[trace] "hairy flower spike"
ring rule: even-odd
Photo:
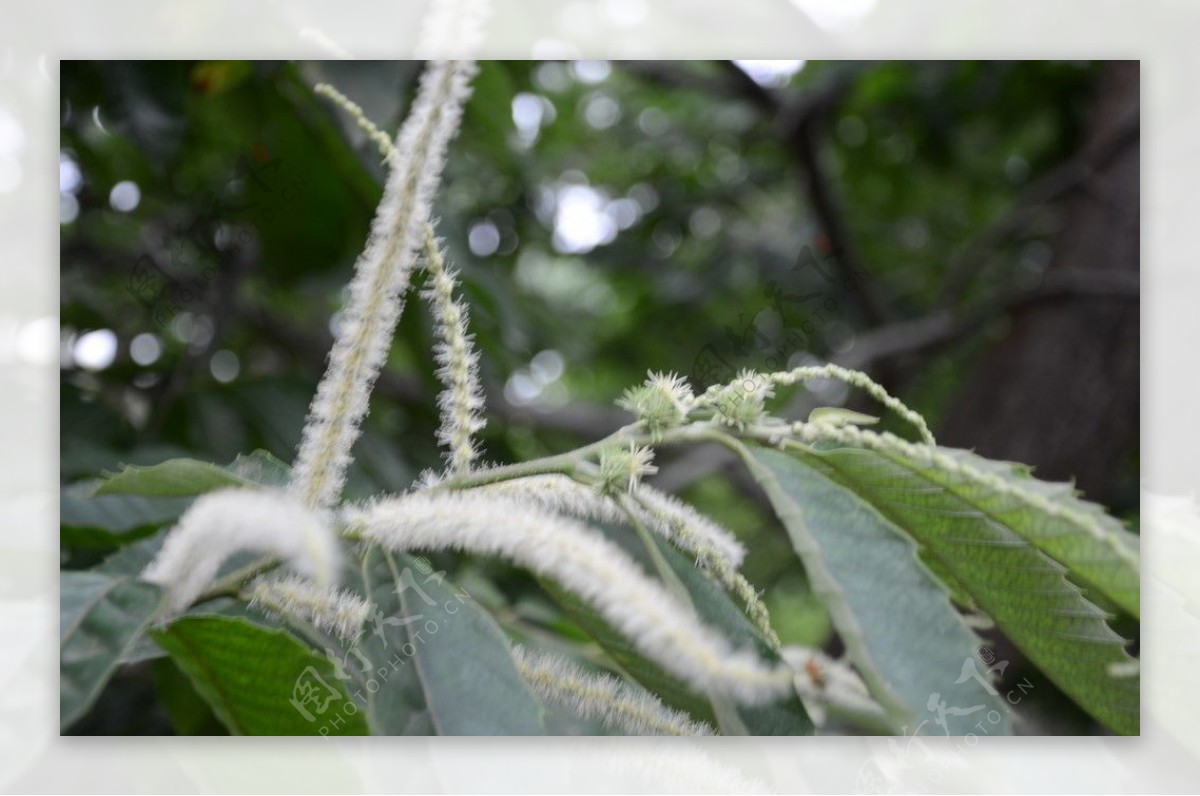
[[[414,486],[419,490],[434,488],[442,483],[444,479],[444,474],[432,469],[425,469],[419,476]]]
[[[599,493],[594,489],[566,475],[551,473],[506,480],[476,488],[472,491],[484,494],[511,498],[544,511],[576,518],[611,524],[622,524],[627,518],[621,507],[609,496]]]
[[[654,455],[650,448],[635,445],[631,442],[627,448],[617,444],[609,445],[601,450],[599,456],[599,488],[603,494],[614,494],[624,491],[632,491],[643,476],[657,472],[657,468],[652,464]]]
[[[415,493],[347,511],[345,520],[365,539],[394,551],[456,549],[486,555],[498,555],[551,579],[592,606],[618,632],[625,636],[643,654],[700,692],[724,693],[747,704],[762,704],[791,689],[790,670],[765,664],[752,649],[734,649],[725,638],[701,621],[690,606],[683,604],[659,582],[652,579],[619,547],[584,524],[565,517],[556,517],[512,499],[470,492]]]
[[[745,549],[732,533],[681,501],[648,485],[638,483],[631,494],[632,500],[619,504],[612,495],[602,493],[564,474],[542,474],[507,480],[475,489],[487,494],[514,498],[547,511],[608,524],[628,523],[629,515],[679,549],[697,558],[715,558],[735,569],[739,567],[745,555]]]
[[[314,86],[314,92],[329,99],[351,117],[357,125],[377,147],[387,163],[392,166],[396,165],[399,161],[399,154],[388,135],[378,128],[365,114],[361,106],[351,100],[330,84],[322,83]]]
[[[629,496],[600,493],[566,475],[546,474],[513,479],[475,488],[476,492],[513,498],[548,512],[615,525],[627,524],[631,519],[658,535],[676,548],[690,555],[726,589],[744,602],[749,616],[773,647],[779,647],[779,640],[771,625],[769,614],[752,585],[736,571],[745,556],[745,549],[731,533],[684,503],[645,484],[638,484]]]
[[[667,708],[653,694],[610,675],[590,673],[557,655],[539,655],[517,645],[513,650],[513,657],[519,671],[536,695],[544,701],[566,709],[584,719],[598,721],[607,729],[629,735],[709,736],[715,734],[710,726],[693,720],[685,713]]]
[[[848,369],[832,364],[821,366],[808,366],[797,368],[793,371],[773,374],[768,377],[772,383],[780,385],[789,385],[797,382],[823,378],[834,379],[862,389],[876,399],[881,404],[891,409],[916,428],[923,441],[930,445],[937,444],[925,420],[922,416],[888,393],[884,388],[862,372]]]
[[[445,266],[440,248],[431,228],[427,227],[424,244],[426,264],[431,282],[424,293],[431,307],[440,341],[434,352],[439,368],[437,374],[447,389],[439,396],[442,423],[437,438],[447,448],[446,457],[452,471],[459,474],[468,472],[478,454],[473,439],[474,434],[486,426],[481,414],[484,403],[478,376],[478,354],[467,331],[468,313],[466,306],[455,298],[456,275]]]
[[[371,388],[387,355],[418,253],[424,242],[433,196],[439,183],[449,141],[457,131],[475,68],[473,62],[433,62],[424,73],[414,105],[397,138],[396,148],[402,155],[390,172],[365,250],[358,260],[350,287],[350,298],[330,356],[329,366],[314,397],[293,469],[292,487],[308,504],[325,508],[338,500],[361,423],[367,412]]]
[[[331,633],[348,642],[352,642],[359,634],[370,613],[370,604],[353,593],[320,587],[311,581],[294,575],[276,576],[259,577],[242,593],[252,607],[258,607],[277,615],[309,622],[320,631]]]
[[[713,407],[715,419],[720,423],[739,429],[744,429],[762,419],[765,414],[765,402],[773,396],[773,387],[770,379],[751,370],[742,370],[732,382],[706,394],[705,401]]]
[[[684,379],[674,374],[652,373],[642,386],[628,389],[617,404],[634,414],[639,421],[643,422],[652,436],[659,436],[663,432],[679,425],[686,419],[690,406],[694,400],[691,390]]]
[[[629,500],[625,500],[623,492],[615,495],[603,493],[568,476],[560,474],[542,474],[507,480],[475,489],[486,494],[511,497],[549,512],[609,524],[624,524],[632,519],[659,535],[674,546],[700,560],[715,559],[735,570],[745,555],[744,547],[732,534],[682,502],[645,484],[636,485]]]
[[[627,501],[622,495],[622,503],[634,519],[668,539],[675,547],[693,554],[698,567],[707,572],[729,592],[739,598],[745,604],[747,614],[772,647],[778,649],[781,643],[771,624],[769,613],[758,592],[737,570],[745,555],[744,547],[733,535],[684,503],[647,485],[639,485]]]
[[[746,552],[741,542],[728,530],[722,527],[684,502],[649,485],[639,483],[632,492],[632,507],[636,518],[645,525],[673,543],[677,547],[690,553],[699,558],[714,557],[735,571],[740,567]]]
[[[166,616],[174,615],[186,609],[212,584],[221,564],[236,552],[249,551],[275,556],[322,588],[330,588],[336,584],[340,565],[340,552],[336,536],[325,513],[310,509],[287,492],[276,490],[226,489],[210,492],[197,498],[168,535],[159,553],[140,575],[143,579],[162,585],[167,591]]]

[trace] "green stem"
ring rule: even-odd
[[[547,474],[564,474],[573,476],[578,465],[592,454],[604,447],[615,442],[642,439],[641,435],[635,433],[640,425],[636,423],[624,427],[604,438],[572,451],[547,457],[454,476],[437,485],[430,491],[464,489],[488,485],[524,477]]]
[[[640,423],[635,423],[622,427],[608,436],[572,451],[532,460],[454,476],[431,488],[432,492],[474,488],[535,475],[554,474],[564,474],[574,477],[580,464],[604,447],[612,444],[665,445],[699,441],[718,441],[727,438],[715,424],[706,421],[678,427],[655,436],[643,431]],[[774,433],[787,433],[787,427],[782,427]]]

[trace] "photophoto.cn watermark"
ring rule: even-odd
[[[1004,714],[983,704],[971,705],[949,705],[937,691],[928,696],[926,708],[930,716],[911,728],[906,727],[900,738],[887,738],[887,754],[873,754],[858,771],[853,792],[863,794],[917,793],[929,792],[938,788],[950,769],[965,764],[963,752],[977,745],[981,737],[989,736],[1004,720]],[[959,676],[952,684],[961,685],[973,679],[992,695],[1002,697],[1010,706],[1017,706],[1034,688],[1034,684],[1025,676],[1002,693],[992,682],[1002,677],[1010,663],[1006,660],[997,662],[992,649],[983,646],[978,653],[978,658],[971,656],[965,658]],[[952,738],[949,756],[944,749],[938,754],[921,738],[923,733],[937,737],[935,728],[940,728],[942,736]],[[977,722],[963,735],[951,735],[947,720],[948,716],[978,718]],[[988,668],[980,670],[979,661]]]
[[[375,603],[371,604],[369,636],[375,636],[385,653],[368,656],[358,640],[343,653],[327,647],[325,653],[334,671],[328,677],[344,686],[345,691],[334,686],[313,666],[306,667],[298,676],[293,687],[290,703],[307,722],[318,723],[317,734],[328,737],[344,724],[347,718],[367,707],[370,696],[379,692],[393,676],[407,670],[419,647],[426,644],[458,614],[460,608],[471,596],[465,591],[455,586],[453,598],[440,603],[428,595],[423,586],[433,583],[443,585],[445,570],[434,571],[428,559],[420,557],[414,560],[414,566],[402,568],[394,591],[399,599],[411,591],[425,607],[436,608],[437,619],[422,613],[402,616],[386,615]],[[401,628],[403,640],[393,647],[389,642],[388,628]]]

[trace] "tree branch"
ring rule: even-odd
[[[868,326],[878,326],[890,318],[885,304],[865,278],[869,274],[849,232],[841,200],[822,163],[820,129],[829,112],[851,87],[860,67],[842,69],[821,84],[795,100],[787,102],[778,94],[759,84],[732,62],[721,62],[727,79],[713,79],[695,70],[685,70],[650,62],[630,62],[624,66],[641,77],[667,87],[740,98],[749,101],[763,113],[777,129],[777,134],[800,167],[804,193],[811,206],[819,228],[829,240],[831,257],[839,273],[839,281],[855,287],[851,292]]]
[[[1068,299],[1101,300],[1139,300],[1140,284],[1137,275],[1124,272],[1109,273],[1063,269],[1048,273],[1039,287],[1032,289],[1015,289],[994,297],[960,314],[941,309],[915,320],[899,322],[882,327],[864,336],[847,354],[834,358],[836,363],[845,367],[864,370],[881,361],[914,354],[927,354],[932,350],[962,340],[996,318],[1037,305]]]
[[[891,317],[884,303],[866,278],[869,274],[849,232],[841,199],[822,162],[822,126],[830,112],[853,85],[855,72],[841,70],[798,102],[790,105],[774,92],[760,85],[732,62],[724,62],[729,76],[742,95],[770,116],[779,128],[786,144],[801,167],[806,195],[813,209],[818,225],[829,241],[830,254],[844,284],[853,286],[852,294],[868,326],[874,327],[886,322]]]
[[[971,282],[989,263],[996,248],[1004,241],[1026,227],[1044,206],[1083,186],[1089,181],[1126,147],[1138,141],[1140,137],[1139,113],[1133,112],[1114,134],[1045,173],[1028,186],[1015,201],[1011,209],[990,227],[972,237],[948,265],[946,281],[938,301],[940,307],[950,307],[959,301]]]

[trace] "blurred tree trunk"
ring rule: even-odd
[[[986,456],[1033,464],[1039,477],[1061,481],[1072,477],[1089,498],[1113,505],[1137,505],[1137,484],[1128,467],[1139,447],[1139,306],[1135,300],[1067,300],[1034,306],[1014,314],[1005,337],[990,345],[948,408],[938,441],[944,444],[972,448]],[[1139,63],[1118,61],[1107,68],[1100,81],[1083,153],[1098,158],[1093,172],[1066,198],[1064,224],[1057,234],[1049,269],[1138,272],[1139,264],[1140,149],[1136,133],[1139,110]],[[1114,150],[1113,142],[1124,135],[1128,139]]]

